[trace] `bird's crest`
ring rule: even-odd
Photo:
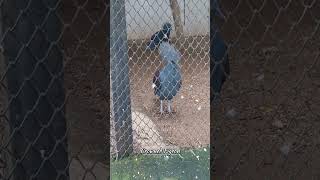
[[[159,45],[160,44],[164,41],[169,41],[170,31],[171,33],[172,25],[170,23],[166,22],[167,23],[164,23],[161,30],[153,34],[150,40],[147,45],[146,50],[152,50],[156,49]]]
[[[172,25],[168,22],[166,22],[165,24],[164,22],[162,29],[165,30],[171,30],[172,29]]]

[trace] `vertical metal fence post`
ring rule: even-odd
[[[111,61],[111,72],[112,90],[113,108],[114,114],[115,128],[117,147],[118,157],[121,158],[130,154],[133,150],[132,123],[131,111],[130,92],[129,74],[128,59],[128,49],[126,28],[125,5],[125,0],[111,0],[111,34],[110,43],[111,51],[110,49]]]
[[[8,106],[8,101],[7,84],[5,79],[4,76],[6,72],[6,63],[3,54],[3,47],[1,42],[0,48],[1,46],[0,59],[0,123],[2,123],[4,130],[0,135],[0,179],[4,179],[3,178],[8,176],[9,172],[8,166],[9,167],[13,167],[12,162],[13,164],[13,158],[10,158],[10,155],[7,153],[11,151],[11,147],[10,144],[6,146],[6,150],[4,150],[4,145],[5,147],[6,140],[8,140],[10,136],[10,128],[7,120],[8,114],[9,113],[5,110]],[[0,39],[3,39],[3,20],[1,16],[1,7],[0,9]]]
[[[65,116],[65,108],[64,104],[65,100],[63,72],[63,56],[60,47],[58,43],[61,32],[61,23],[56,15],[57,10],[56,7],[58,0],[48,1],[36,0],[32,1],[8,0],[2,3],[2,31],[6,32],[3,42],[5,60],[8,67],[7,78],[9,102],[9,121],[11,137],[10,141],[12,150],[11,154],[13,161],[12,167],[8,168],[10,176],[5,178],[19,180],[25,179],[52,180],[56,179],[65,180],[69,179],[68,166],[67,130]]]
[[[215,174],[216,169],[215,168],[215,162],[217,157],[216,144],[216,131],[218,124],[217,122],[219,122],[218,110],[216,106],[213,106],[213,101],[214,91],[213,87],[214,79],[213,79],[215,63],[212,54],[214,53],[212,47],[213,43],[213,39],[215,35],[217,26],[215,23],[214,14],[215,14],[212,0],[210,3],[210,53],[210,103],[210,153],[210,165],[211,169],[210,173]]]

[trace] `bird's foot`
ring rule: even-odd
[[[172,110],[170,111],[172,112],[167,112],[171,115],[176,114],[176,111]]]

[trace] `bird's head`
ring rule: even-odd
[[[162,28],[163,37],[162,40],[164,42],[168,42],[169,40],[170,34],[172,29],[172,25],[168,22],[164,23],[164,24]]]
[[[167,42],[169,41],[170,33],[172,29],[172,25],[168,22],[164,24],[161,30],[153,34],[150,41],[149,41],[147,46],[147,50],[153,50],[157,47],[163,42]]]
[[[162,29],[165,35],[166,33],[168,37],[172,29],[172,25],[168,22],[166,22],[165,24],[164,22]]]

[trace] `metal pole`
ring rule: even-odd
[[[126,28],[125,5],[125,0],[111,0],[111,33],[110,44],[111,48],[110,52],[111,58],[111,71],[112,91],[112,95],[115,126],[115,130],[116,136],[118,157],[121,158],[130,154],[133,152],[132,120],[131,113],[130,90],[129,76],[128,57],[128,49]]]

